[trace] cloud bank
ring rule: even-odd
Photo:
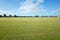
[[[45,1],[43,0],[26,0],[25,2],[21,4],[22,5],[18,8],[18,12],[23,15],[30,15],[30,14],[34,15],[38,15],[40,13],[46,13],[46,9],[44,8],[45,7],[40,5]]]
[[[14,13],[7,10],[0,10],[0,15],[2,15],[6,14],[8,17],[11,13],[12,16]]]
[[[54,13],[58,13],[59,12],[60,14],[60,8],[52,11]]]
[[[53,13],[58,16],[59,16],[60,12],[60,8],[59,8],[55,10],[52,10],[52,14]]]

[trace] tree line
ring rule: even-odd
[[[34,16],[18,16],[16,15],[12,16],[11,14],[8,16],[5,14],[2,15],[4,16],[0,15],[0,17],[40,17],[38,15]]]
[[[0,17],[18,17],[16,15],[12,16],[11,14],[8,16],[5,14],[2,15],[4,16],[0,15]]]
[[[0,17],[60,17],[60,16],[37,16],[39,15],[31,16],[18,16],[16,15],[12,16],[11,14],[8,16],[5,14],[2,15],[4,16],[0,15]]]

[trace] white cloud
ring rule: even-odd
[[[43,2],[44,2],[44,0],[39,0],[36,2],[40,2],[38,3]]]
[[[59,14],[60,16],[60,7],[59,9],[53,10],[52,9],[52,13],[58,16]]]
[[[37,3],[41,3],[45,1],[43,0],[26,0],[26,2],[31,2],[36,1]]]
[[[36,1],[36,3],[32,2],[35,1],[33,0],[27,0],[22,4],[21,5],[18,9],[18,12],[24,15],[27,14],[34,14],[35,15],[39,13],[46,13],[46,9],[42,6],[37,6],[44,2],[44,0],[35,0]]]
[[[55,10],[51,11],[54,13],[56,13],[60,12],[60,8]]]
[[[0,15],[6,14],[7,16],[11,14],[12,16],[13,14],[14,13],[7,10],[0,10]]]

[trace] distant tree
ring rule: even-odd
[[[12,17],[12,15],[9,15],[9,17]]]
[[[1,18],[3,16],[1,15],[0,15]]]
[[[56,16],[59,17],[60,17],[60,15]]]
[[[14,17],[17,17],[15,14]]]
[[[40,17],[37,15],[35,16],[33,17]]]
[[[4,17],[6,17],[6,14],[4,14]]]

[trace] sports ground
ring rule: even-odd
[[[0,40],[60,40],[60,18],[0,18]]]

